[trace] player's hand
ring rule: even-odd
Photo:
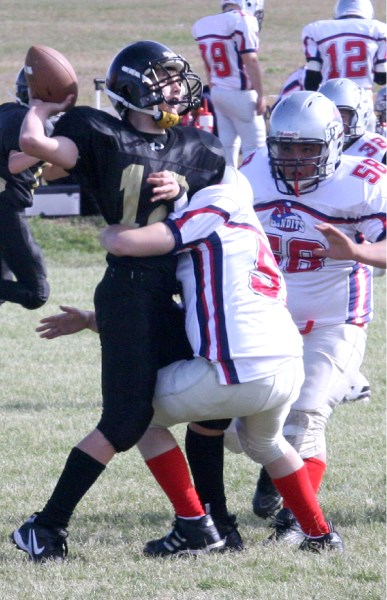
[[[49,102],[43,102],[42,100],[30,98],[29,105],[31,109],[32,106],[36,110],[40,112],[44,112],[47,117],[50,116],[55,115],[59,113],[64,112],[69,108],[74,105],[74,101],[75,97],[74,94],[69,94],[65,99],[65,100],[59,103]]]
[[[155,202],[159,200],[172,200],[177,197],[180,191],[180,187],[178,183],[171,172],[166,170],[159,172],[150,174],[147,179],[147,183],[154,186],[153,189],[153,195],[150,200],[151,202]]]
[[[51,339],[65,335],[68,335],[76,333],[84,329],[89,328],[96,331],[95,318],[94,312],[90,311],[83,311],[74,307],[64,306],[60,306],[60,308],[63,312],[58,314],[49,316],[41,319],[40,323],[43,323],[36,330],[42,338]]]
[[[338,260],[357,260],[358,245],[351,240],[350,238],[335,227],[327,223],[322,223],[314,226],[314,227],[324,235],[329,244],[329,248],[317,248],[313,250],[313,255],[317,257],[326,258],[330,258]]]

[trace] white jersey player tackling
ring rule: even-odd
[[[265,108],[261,69],[257,54],[259,46],[259,27],[256,16],[261,18],[263,1],[239,0],[232,2],[221,0],[222,13],[201,18],[192,26],[192,34],[198,45],[208,78],[213,106],[216,114],[218,134],[225,150],[227,163],[233,166],[238,166],[240,149],[244,158],[257,148],[265,143],[266,133],[264,118]]]
[[[268,158],[259,150],[240,167],[253,186],[255,209],[269,240],[287,285],[289,310],[304,339],[304,357],[305,379],[299,398],[292,406],[284,428],[284,436],[298,451],[304,460],[312,485],[317,494],[326,468],[326,451],[325,430],[328,419],[336,405],[340,402],[359,370],[365,349],[367,324],[373,319],[372,275],[365,263],[385,269],[386,197],[386,167],[373,158],[362,158],[342,155],[343,137],[342,119],[335,105],[320,93],[299,91],[283,99],[272,113],[268,137]],[[297,522],[285,502],[277,517],[274,539],[297,539]],[[270,505],[276,506],[274,489],[270,490],[263,474],[252,502],[256,513]],[[350,248],[350,254],[333,250],[334,239],[343,249]],[[359,231],[370,244],[355,244]]]
[[[313,491],[304,465],[297,453],[282,435],[282,426],[303,379],[301,338],[285,306],[283,280],[263,230],[254,213],[251,187],[239,173],[235,185],[220,185],[207,188],[194,195],[189,204],[160,223],[136,230],[114,225],[102,231],[101,240],[106,250],[117,255],[154,255],[175,252],[179,257],[177,275],[182,284],[186,311],[186,330],[195,358],[176,362],[160,370],[153,404],[154,414],[151,426],[138,445],[146,462],[176,446],[176,442],[166,428],[178,423],[236,417],[239,437],[243,449],[253,460],[264,464],[300,521],[302,533],[300,549],[318,551],[325,549],[344,551],[341,538],[324,518]],[[148,553],[156,555],[169,555],[182,544],[176,529],[165,538],[147,543]]]
[[[369,106],[373,111],[373,99],[372,92],[373,84],[386,85],[386,47],[387,25],[381,21],[374,19],[374,11],[370,0],[339,0],[336,5],[334,19],[315,21],[305,26],[302,31],[302,39],[306,61],[305,90],[317,90],[319,85],[330,79],[341,78],[349,78],[367,91]],[[373,114],[369,126],[373,132],[375,127],[375,120]]]

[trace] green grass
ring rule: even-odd
[[[326,514],[334,519],[346,542],[346,554],[342,556],[303,555],[292,548],[267,548],[260,544],[269,534],[267,523],[253,516],[250,504],[259,468],[244,456],[226,453],[226,480],[230,510],[236,511],[247,550],[239,555],[210,556],[189,560],[153,560],[142,557],[141,550],[147,540],[164,534],[170,527],[172,512],[168,502],[146,469],[136,449],[117,457],[79,505],[71,523],[69,560],[63,565],[36,566],[28,562],[24,554],[15,550],[8,540],[8,534],[32,512],[41,508],[52,490],[69,451],[96,423],[100,413],[100,355],[97,335],[87,332],[50,341],[40,339],[34,331],[39,319],[58,310],[59,302],[86,308],[92,307],[92,293],[104,270],[104,255],[96,243],[98,219],[53,220],[36,218],[30,221],[35,234],[39,237],[47,257],[52,293],[46,306],[32,313],[8,302],[0,308],[1,347],[0,360],[2,383],[0,390],[0,416],[2,424],[0,463],[2,487],[0,498],[0,553],[2,597],[12,600],[28,598],[68,600],[82,599],[223,600],[322,599],[377,600],[384,598],[385,574],[385,277],[376,279],[376,319],[371,326],[366,358],[362,370],[371,382],[373,394],[370,404],[360,402],[339,406],[331,419],[328,433],[329,465],[320,496]],[[184,436],[184,426],[173,429],[181,443]]]
[[[172,513],[169,504],[143,464],[136,449],[117,457],[78,507],[71,524],[69,560],[64,565],[33,566],[9,544],[8,535],[29,513],[42,507],[51,492],[71,447],[96,424],[100,411],[100,355],[97,335],[87,332],[51,341],[40,339],[34,330],[40,318],[58,311],[59,303],[91,308],[93,292],[105,268],[104,255],[97,242],[100,219],[33,219],[31,225],[46,254],[51,288],[49,303],[33,313],[8,303],[0,307],[0,414],[1,424],[0,451],[1,488],[0,499],[0,596],[9,600],[111,600],[307,600],[379,600],[385,598],[385,400],[386,351],[385,346],[385,277],[376,280],[376,318],[370,329],[366,358],[362,370],[372,384],[373,396],[370,404],[357,403],[338,407],[330,421],[328,433],[329,465],[320,497],[326,513],[335,520],[347,546],[345,556],[306,556],[290,548],[263,548],[260,543],[269,533],[266,523],[252,515],[251,503],[259,468],[243,456],[226,453],[226,480],[230,509],[237,513],[247,550],[239,555],[207,556],[195,560],[153,561],[140,555],[145,541],[164,534],[170,526]],[[7,101],[29,45],[39,43],[51,45],[69,56],[80,78],[80,103],[94,103],[93,77],[103,76],[116,50],[137,39],[158,39],[185,55],[196,70],[203,74],[198,52],[190,34],[190,26],[199,16],[218,9],[218,1],[197,0],[193,2],[120,0],[28,0],[2,0],[0,8],[2,31],[0,45],[1,101]],[[330,17],[332,9],[324,3],[267,0],[260,54],[264,72],[266,94],[275,94],[289,73],[303,63],[300,35],[302,26],[313,19]],[[377,17],[384,20],[385,8],[381,0],[374,1]],[[180,442],[184,436],[184,426],[174,428]]]

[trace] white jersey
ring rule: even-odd
[[[304,66],[291,73],[283,85],[278,95],[277,102],[278,102],[284,97],[296,91],[304,91],[305,70]]]
[[[278,192],[269,167],[268,157],[261,152],[256,152],[241,166],[241,170],[249,180],[253,188],[255,209],[270,242],[273,251],[286,282],[288,294],[288,307],[300,331],[306,333],[315,327],[347,323],[362,326],[371,320],[373,306],[371,269],[356,262],[314,257],[311,250],[318,248],[326,248],[328,244],[324,236],[314,228],[316,224],[326,222],[334,225],[355,241],[357,233],[363,234],[365,240],[372,242],[382,239],[386,230],[386,167],[372,158],[360,159],[343,155],[341,163],[332,176],[321,182],[315,191],[295,197]]]
[[[292,357],[302,356],[302,340],[285,305],[285,284],[272,253],[268,241],[254,212],[251,190],[244,194],[235,185],[218,185],[204,189],[193,196],[188,207],[181,211],[170,215],[166,221],[176,240],[175,252],[179,254],[177,277],[182,283],[186,314],[186,331],[195,356],[200,356],[212,362],[217,369],[220,384],[232,384],[250,381],[274,374],[282,363]]]
[[[234,90],[251,90],[252,86],[243,63],[241,55],[245,53],[258,52],[259,43],[257,18],[238,10],[231,11],[201,18],[192,26],[192,34],[199,46],[200,52],[208,74],[211,85]]]
[[[363,135],[348,147],[344,152],[346,155],[372,158],[380,162],[386,162],[387,142],[386,138],[379,134],[366,131]]]
[[[302,39],[307,63],[313,62],[312,70],[320,70],[322,75],[322,84],[330,79],[341,78],[347,78],[352,80],[361,87],[370,90],[373,86],[374,72],[386,72],[386,43],[387,25],[381,21],[356,18],[346,18],[344,19],[322,20],[311,23],[305,26],[302,31]]]
[[[305,65],[290,74],[283,85],[277,97],[270,110],[273,111],[276,106],[284,97],[289,95],[297,91],[304,91],[305,69]]]

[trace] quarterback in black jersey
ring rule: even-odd
[[[61,167],[86,183],[96,200],[107,223],[140,227],[165,218],[176,202],[184,202],[200,189],[220,181],[225,167],[224,153],[218,138],[204,131],[186,127],[170,127],[178,122],[180,115],[199,106],[202,87],[199,77],[192,72],[187,62],[164,45],[149,40],[129,45],[116,55],[106,74],[106,90],[120,119],[90,107],[74,107],[59,119],[51,137],[45,136],[43,124],[53,114],[66,110],[71,98],[60,104],[33,101],[24,121],[20,138],[21,148],[26,152]],[[35,561],[64,556],[63,543],[65,529],[77,504],[100,475],[115,453],[127,450],[137,443],[149,425],[153,412],[152,401],[158,368],[174,360],[191,356],[191,349],[185,336],[184,317],[173,301],[177,288],[175,276],[176,256],[136,257],[117,257],[107,254],[107,271],[96,289],[94,299],[97,325],[101,341],[103,410],[98,426],[72,450],[54,492],[42,511],[13,533],[12,540]],[[38,556],[30,545],[31,527],[37,536],[43,532],[40,546],[46,547]],[[47,542],[51,535],[56,543]]]
[[[0,106],[0,303],[7,301],[19,304],[28,309],[37,309],[47,301],[49,293],[46,268],[42,251],[32,235],[24,214],[24,209],[31,206],[33,201],[33,190],[38,184],[38,179],[42,172],[42,162],[27,156],[19,150],[19,136],[22,123],[28,109],[28,90],[23,70],[21,70],[16,81],[17,102],[6,102]]]

